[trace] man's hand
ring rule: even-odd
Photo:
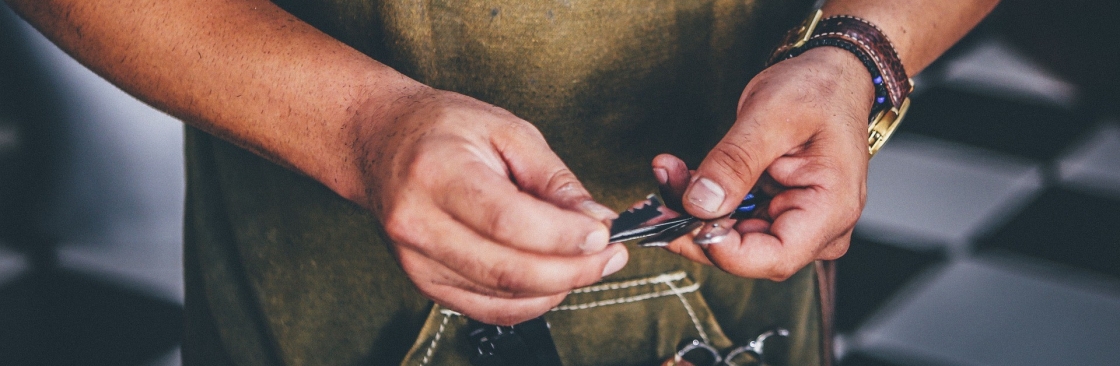
[[[683,209],[697,217],[713,219],[727,215],[754,185],[775,196],[768,207],[762,208],[758,218],[736,222],[724,219],[706,224],[699,234],[727,234],[720,243],[701,248],[688,237],[675,241],[668,248],[693,260],[715,265],[728,272],[742,276],[783,280],[814,260],[838,258],[846,251],[853,227],[864,205],[867,162],[867,120],[873,95],[869,74],[855,56],[835,47],[820,47],[776,64],[754,77],[740,99],[737,122],[695,172],[690,172],[679,159],[664,154],[652,162],[667,201],[682,198]],[[998,0],[941,1],[931,0],[907,0],[888,2],[869,0],[829,0],[822,6],[823,16],[853,15],[876,24],[891,41],[909,75],[916,75],[972,28],[994,7]]]
[[[127,91],[201,129],[314,178],[342,196],[370,209],[381,220],[403,269],[422,292],[439,303],[486,323],[511,324],[538,316],[560,302],[569,289],[597,282],[604,274],[619,270],[629,259],[623,246],[607,246],[608,230],[603,222],[615,213],[594,203],[574,176],[549,149],[538,130],[508,112],[467,97],[426,87],[315,29],[266,0],[7,0],[16,10],[77,59]]]
[[[616,217],[613,211],[594,202],[586,190],[549,147],[535,127],[504,110],[462,95],[428,88],[399,101],[388,125],[358,125],[356,146],[371,158],[361,162],[368,184],[363,197],[354,197],[355,202],[364,202],[381,219],[402,268],[424,295],[447,307],[483,322],[508,325],[536,317],[558,304],[571,289],[593,283],[623,267],[629,256],[623,245],[608,245],[607,221]]]
[[[694,172],[690,172],[682,161],[669,155],[658,156],[653,163],[655,173],[670,201],[678,198],[687,212],[703,219],[717,219],[729,214],[756,184],[774,199],[761,210],[760,217],[738,221],[724,218],[708,223],[699,233],[725,237],[719,243],[702,246],[693,243],[693,236],[681,237],[667,248],[697,262],[712,264],[730,273],[746,277],[784,280],[814,260],[838,258],[846,252],[851,233],[865,202],[868,155],[866,125],[873,95],[870,75],[855,56],[839,48],[823,47],[810,50],[799,56],[776,64],[759,74],[749,83],[740,99],[736,123]]]
[[[266,0],[4,0],[72,56],[124,90],[190,124],[314,178],[341,195],[367,207],[382,220],[402,266],[423,293],[440,303],[487,323],[509,324],[539,315],[560,301],[568,290],[597,281],[603,273],[619,270],[629,257],[621,246],[606,246],[605,209],[595,204],[534,128],[509,113],[461,95],[431,90],[319,31]],[[818,48],[769,68],[750,82],[740,102],[738,123],[692,176],[676,158],[662,157],[655,162],[670,189],[685,193],[684,207],[695,216],[714,218],[728,213],[765,171],[780,190],[766,213],[772,219],[740,221],[724,242],[703,250],[690,242],[679,241],[671,248],[697,261],[709,261],[730,272],[750,277],[783,278],[814,259],[840,256],[863,202],[866,165],[866,118],[872,96],[868,75],[854,57],[838,49]],[[958,39],[994,6],[995,0],[950,1],[908,0],[902,3],[867,0],[833,0],[825,3],[825,14],[856,14],[877,23],[891,37],[909,74],[915,74]]]

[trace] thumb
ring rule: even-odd
[[[747,118],[740,119],[706,157],[693,175],[681,203],[690,214],[703,219],[711,219],[728,214],[739,204],[771,163],[803,143],[809,137],[790,128],[790,121],[778,121],[781,123],[767,123],[758,118]]]

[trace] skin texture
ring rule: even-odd
[[[760,218],[738,221],[723,218],[707,224],[698,234],[723,234],[721,242],[700,247],[690,235],[676,240],[666,248],[698,262],[712,264],[734,275],[782,281],[813,261],[837,259],[847,251],[853,229],[866,200],[866,177],[868,157],[866,128],[873,92],[870,75],[855,56],[839,48],[821,47],[776,64],[760,73],[748,85],[740,98],[736,124],[693,172],[678,159],[667,154],[653,160],[653,168],[669,201],[679,198],[685,211],[700,218],[715,219],[728,215],[756,183],[774,197]],[[851,0],[826,2],[824,16],[846,14],[866,19],[879,27],[893,43],[909,75],[915,75],[958,40],[994,7],[997,1],[985,0],[949,2],[916,0],[895,2]],[[712,223],[716,223],[732,230],[712,229]]]
[[[400,265],[422,293],[444,306],[486,323],[512,324],[540,315],[560,302],[570,289],[591,284],[625,266],[629,253],[620,245],[607,245],[607,225],[615,213],[596,203],[531,124],[499,108],[459,94],[429,88],[333,39],[264,0],[6,0],[19,13],[68,53],[124,90],[190,124],[307,175],[378,216],[391,240]],[[659,156],[653,164],[668,193],[684,198],[684,210],[707,219],[729,213],[735,202],[766,172],[768,185],[778,194],[764,219],[742,221],[724,244],[703,249],[686,240],[673,243],[669,250],[745,277],[783,279],[811,260],[840,257],[864,202],[866,173],[866,117],[872,94],[867,72],[854,56],[838,50],[820,48],[761,72],[744,90],[735,126],[694,173],[673,156]],[[910,74],[916,73],[972,27],[995,5],[991,0],[959,1],[915,0],[885,4],[876,1],[838,0],[829,2],[825,12],[858,15],[880,25],[895,43]],[[721,188],[726,196],[706,211],[692,197],[701,178]]]
[[[818,48],[769,68],[752,80],[740,100],[739,120],[696,172],[690,172],[679,159],[665,154],[654,159],[654,166],[667,172],[668,182],[662,189],[672,197],[684,195],[683,203],[686,210],[697,204],[687,198],[687,189],[697,185],[698,176],[710,177],[719,184],[742,186],[742,194],[730,189],[732,197],[743,197],[765,171],[767,178],[763,183],[769,193],[777,193],[767,209],[766,218],[745,220],[740,223],[726,219],[719,222],[725,227],[736,226],[721,243],[701,247],[686,236],[671,243],[668,249],[700,262],[712,264],[739,276],[783,280],[815,259],[834,259],[843,254],[866,197],[866,175],[868,156],[866,145],[866,117],[870,112],[873,91],[869,74],[854,56],[849,60],[845,51],[833,48]],[[806,108],[787,108],[791,100]],[[701,218],[702,210],[688,210]],[[796,78],[798,83],[785,82],[785,78]],[[757,147],[782,149],[766,151]],[[800,121],[811,121],[820,123],[796,123]]]

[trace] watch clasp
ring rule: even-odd
[[[800,47],[809,41],[814,32],[817,25],[820,21],[823,15],[823,10],[817,9],[811,17],[805,19],[798,29],[796,42],[795,42],[786,49],[794,49]]]
[[[868,126],[868,145],[870,157],[873,157],[887,141],[897,128],[906,114],[910,105],[910,98],[906,97],[899,107],[885,110],[879,112]]]

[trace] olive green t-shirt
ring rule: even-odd
[[[535,124],[596,199],[619,210],[657,188],[648,164],[658,153],[673,153],[695,167],[732,123],[739,94],[783,34],[807,13],[813,1],[745,0],[277,0],[282,7],[330,35],[413,78],[437,88],[452,90],[500,106]],[[400,364],[465,365],[471,351],[463,335],[466,319],[423,298],[398,267],[374,217],[310,179],[197,130],[187,128],[188,185],[185,248],[187,325],[183,349],[185,365],[387,365]],[[792,330],[791,365],[815,365],[821,360],[820,304],[812,265],[783,283],[742,279],[688,261],[662,250],[632,247],[628,266],[599,285],[577,290],[546,316],[565,365],[651,365],[671,355],[680,339],[700,338],[723,350],[743,345],[768,327],[779,326]]]

